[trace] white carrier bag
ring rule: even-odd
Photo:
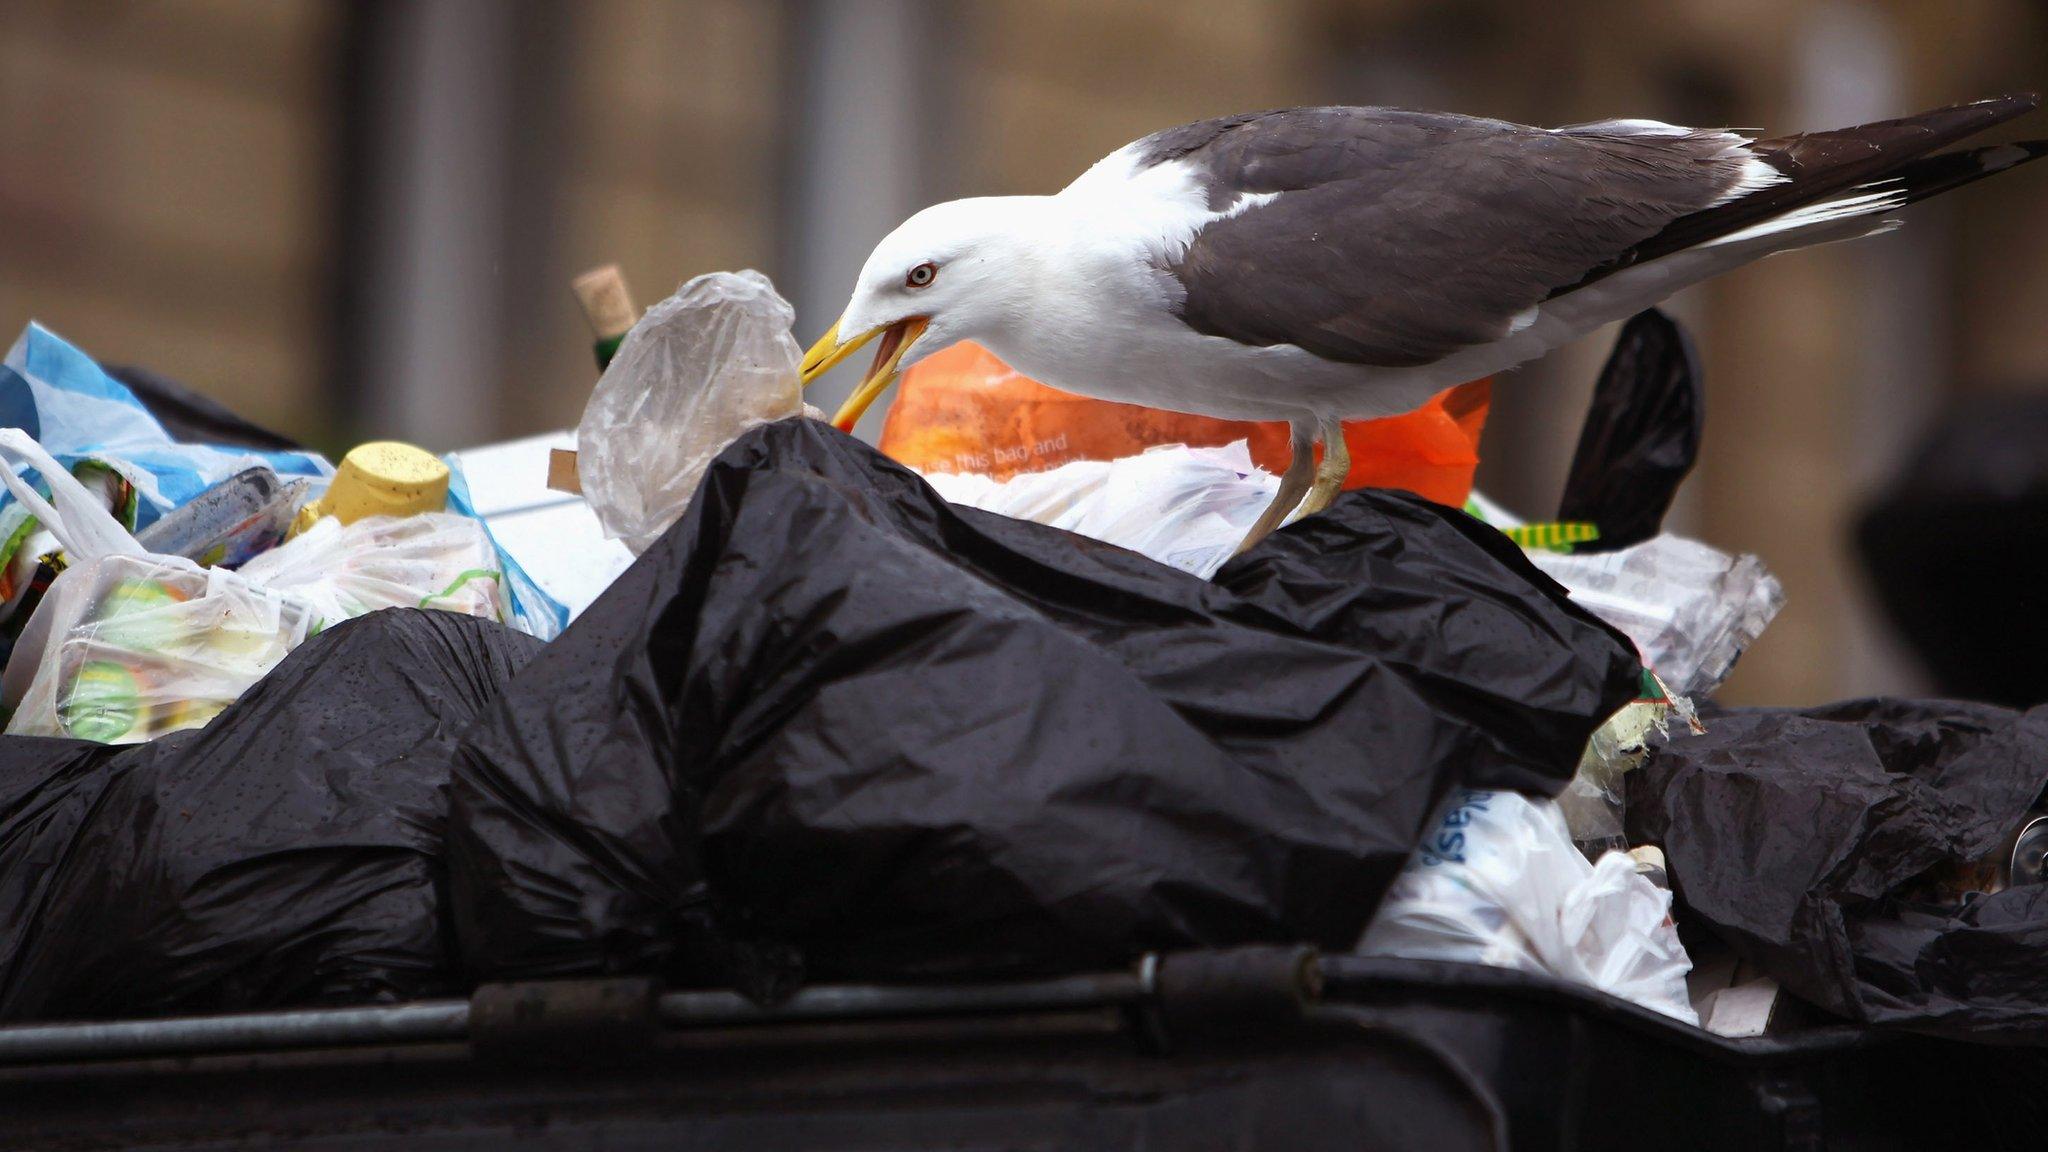
[[[23,430],[0,428],[0,480],[63,548],[66,563],[24,629],[0,680],[0,702],[7,710],[7,733],[77,737],[107,743],[137,743],[171,731],[202,726],[280,662],[307,634],[313,613],[297,598],[258,586],[230,571],[203,568],[182,557],[153,554],[143,549],[80,483]],[[40,474],[52,494],[47,501],[15,469],[24,464]]]

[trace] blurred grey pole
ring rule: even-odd
[[[438,451],[488,439],[495,429],[503,327],[500,275],[509,161],[513,6],[497,0],[408,0],[372,5],[362,162],[370,169],[355,182],[368,202],[361,206],[359,310],[350,360],[359,369],[353,415],[370,435],[411,440]]]
[[[807,346],[838,317],[865,258],[875,243],[920,206],[945,197],[928,187],[939,118],[932,79],[946,68],[932,29],[943,19],[942,6],[926,0],[787,0],[794,70],[784,197],[782,288],[797,309],[799,342]],[[812,388],[807,399],[831,414],[858,381],[870,358],[865,353],[851,359]],[[886,396],[860,425],[860,434],[873,441],[887,406]]]
[[[1849,316],[1850,384],[1838,434],[1846,441],[1851,505],[1839,529],[1846,544],[1859,505],[1896,472],[1914,439],[1927,425],[1947,386],[1949,317],[1940,250],[1947,207],[1938,202],[1908,210],[1909,223],[1896,233],[1852,244],[1846,255],[1858,273]],[[1908,90],[1904,52],[1896,27],[1882,8],[1844,0],[1825,0],[1806,17],[1796,59],[1793,126],[1802,129],[1830,128],[1890,118],[1915,111]],[[1839,697],[1924,690],[1924,678],[1881,620],[1857,569],[1846,583],[1835,609],[1841,614],[1834,694]]]

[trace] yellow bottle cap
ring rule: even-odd
[[[445,509],[451,474],[445,464],[426,450],[405,443],[382,441],[359,445],[344,457],[325,495],[318,501],[315,516],[332,515],[345,524],[376,515],[400,517]]]

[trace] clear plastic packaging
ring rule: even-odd
[[[209,567],[235,568],[279,545],[286,537],[298,508],[308,497],[311,485],[306,478],[284,480],[268,467],[258,465],[219,482],[137,534],[137,541],[153,552],[183,556]]]
[[[70,736],[106,743],[137,743],[171,731],[202,726],[275,666],[309,633],[309,616],[301,606],[218,569],[199,570],[150,557],[112,556],[64,572],[30,624],[33,631],[45,613],[53,613],[33,678],[6,729],[11,734]],[[15,659],[32,647],[26,632]]]

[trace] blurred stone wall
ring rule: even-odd
[[[137,362],[199,383],[252,418],[304,436],[320,431],[329,416],[327,365],[333,337],[329,304],[338,110],[332,98],[339,22],[336,8],[303,0],[151,4],[58,0],[0,0],[0,340],[9,341],[33,317],[105,360]]]

